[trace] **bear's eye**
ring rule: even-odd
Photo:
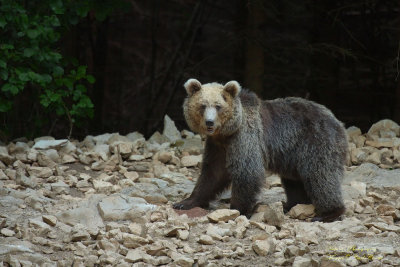
[[[201,110],[205,110],[206,108],[206,104],[205,106],[204,104],[200,106]]]
[[[216,105],[216,109],[218,112],[221,108],[221,106],[220,105]]]

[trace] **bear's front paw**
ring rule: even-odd
[[[200,207],[199,203],[197,203],[191,199],[188,198],[180,202],[173,204],[173,208],[175,209],[182,210],[187,210],[191,209],[195,207]]]
[[[342,219],[342,216],[341,216],[345,211],[345,207],[340,207],[333,209],[330,211],[324,213],[319,216],[314,217],[311,221],[314,222],[318,221],[323,222],[331,222]]]

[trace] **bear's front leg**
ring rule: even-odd
[[[263,157],[260,145],[255,133],[241,133],[234,141],[230,147],[228,157],[228,166],[227,168],[231,174],[232,180],[232,192],[230,208],[239,210],[241,214],[249,218],[252,214],[257,201],[259,193],[264,183],[265,171],[263,163]]]
[[[186,210],[196,207],[208,208],[210,201],[216,198],[216,196],[229,186],[231,180],[225,166],[226,164],[226,154],[224,148],[213,143],[213,141],[207,138],[201,173],[190,197],[180,202],[173,204],[173,208],[177,209]]]

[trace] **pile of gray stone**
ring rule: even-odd
[[[68,140],[56,140],[51,137],[43,137],[30,141],[21,139],[0,147],[0,266],[209,266],[363,266],[400,266],[400,179],[400,169],[397,169],[399,127],[393,122],[386,120],[377,123],[364,135],[353,126],[347,130],[350,142],[352,166],[347,168],[343,186],[347,211],[342,221],[330,223],[310,222],[310,218],[315,215],[313,205],[297,205],[284,215],[282,205],[284,194],[278,176],[266,176],[267,184],[263,191],[260,203],[250,219],[240,215],[238,211],[229,209],[229,194],[224,194],[208,211],[200,209],[179,215],[171,208],[171,204],[186,197],[190,194],[199,175],[204,142],[200,136],[187,131],[177,131],[173,121],[165,116],[163,133],[156,132],[147,140],[138,132],[123,135],[116,133],[85,137],[84,141]],[[380,162],[372,160],[377,154]]]
[[[347,132],[349,140],[350,158],[351,164],[355,165],[359,165],[362,163],[367,162],[375,164],[382,168],[388,169],[400,167],[400,127],[396,122],[386,119],[373,124],[367,133],[362,134],[360,129],[354,126],[348,128]]]

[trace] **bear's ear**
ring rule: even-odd
[[[191,96],[195,93],[200,90],[202,85],[201,84],[198,80],[194,79],[190,79],[185,82],[184,86],[186,90],[188,95]]]
[[[227,92],[234,98],[240,93],[241,89],[241,88],[240,84],[236,81],[229,81],[231,82],[227,82],[224,86],[224,90]]]

